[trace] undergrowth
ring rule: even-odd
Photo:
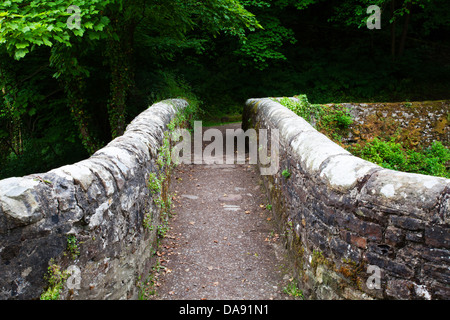
[[[450,178],[450,172],[446,165],[450,160],[450,150],[443,145],[440,141],[434,141],[430,147],[424,148],[419,151],[412,150],[407,148],[401,142],[395,142],[395,137],[388,141],[375,138],[363,146],[356,144],[352,145],[347,148],[351,153],[357,156],[386,168],[401,171]]]

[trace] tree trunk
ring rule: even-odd
[[[403,56],[406,41],[407,33],[410,21],[411,11],[411,5],[409,2],[407,5],[407,15],[406,15],[404,23],[401,37],[400,42],[398,54],[399,57]]]
[[[56,46],[52,49],[51,66],[53,67],[58,71],[59,75],[58,80],[65,93],[67,101],[67,105],[73,119],[78,129],[80,138],[83,145],[89,154],[92,154],[99,149],[101,145],[92,133],[90,129],[90,118],[85,110],[86,100],[84,94],[85,85],[86,85],[84,76],[77,70],[80,67],[73,62],[76,57],[77,48],[69,48],[61,46]]]
[[[5,121],[9,139],[9,143],[8,144],[11,150],[18,156],[23,153],[22,126],[22,122],[21,115],[24,111],[20,109],[21,106],[16,102],[20,99],[17,98],[18,92],[18,85],[17,78],[14,71],[9,67],[0,66],[0,85],[1,97],[3,100],[4,110],[1,110],[3,114],[2,117]]]
[[[90,155],[92,154],[100,148],[100,144],[96,140],[91,132],[89,128],[89,118],[84,109],[84,102],[83,98],[84,94],[84,83],[83,79],[71,79],[65,81],[66,94],[68,99],[68,105],[71,112],[71,115],[76,124],[78,128],[83,145]]]
[[[394,62],[396,55],[396,34],[395,36],[396,28],[396,21],[394,20],[391,24],[391,57]],[[391,3],[391,19],[395,18],[394,17],[395,7],[395,0],[392,0]]]
[[[126,119],[126,100],[129,92],[134,83],[131,59],[133,55],[133,51],[135,23],[123,21],[118,18],[113,26],[113,30],[119,37],[118,41],[112,38],[108,41],[106,54],[111,72],[110,97],[108,108],[109,120],[112,138],[122,135],[125,131]]]

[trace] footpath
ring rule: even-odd
[[[240,165],[212,164],[190,165],[182,164],[175,169],[171,178],[171,189],[174,214],[169,223],[169,229],[157,250],[158,260],[153,281],[155,294],[147,298],[166,300],[278,300],[295,299],[292,295],[287,294],[285,288],[289,288],[292,280],[288,263],[281,239],[272,220],[272,214],[257,167],[249,164]],[[240,124],[230,124],[214,128],[222,130],[240,128]]]

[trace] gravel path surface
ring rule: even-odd
[[[293,299],[282,290],[289,284],[290,275],[285,253],[281,242],[271,219],[271,211],[266,208],[268,201],[265,195],[257,167],[253,165],[181,165],[176,168],[171,179],[171,192],[175,194],[173,198],[175,216],[170,221],[170,230],[161,242],[158,252],[161,267],[155,277],[156,294],[152,298],[167,300],[173,299],[212,300],[224,299],[231,300],[251,299],[255,300],[282,299]],[[222,131],[228,128],[240,128],[240,123],[218,127]]]

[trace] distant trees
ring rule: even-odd
[[[0,131],[0,136],[9,147],[9,151],[21,153],[21,116],[26,113],[33,115],[40,112],[40,105],[36,100],[36,93],[32,87],[26,87],[14,68],[9,67],[14,63],[11,59],[20,60],[35,51],[45,52],[49,61],[33,72],[40,72],[44,68],[50,67],[64,92],[66,97],[67,106],[78,129],[83,145],[89,153],[93,153],[101,144],[92,127],[92,115],[87,108],[86,83],[93,69],[85,62],[91,55],[101,53],[103,62],[109,69],[110,91],[107,107],[111,136],[116,137],[125,131],[126,101],[134,81],[133,50],[136,37],[155,54],[171,56],[171,51],[176,51],[178,46],[197,46],[202,39],[187,39],[186,35],[193,29],[201,29],[212,34],[216,34],[221,32],[244,38],[247,30],[259,27],[257,19],[236,0],[193,1],[171,0],[148,1],[144,0],[42,1],[10,0],[0,3],[0,87],[1,91],[0,120],[5,124]],[[23,64],[31,63],[25,60]]]
[[[428,35],[432,30],[450,24],[450,2],[445,0],[345,0],[341,1],[335,1],[335,11],[334,15],[330,17],[330,21],[349,26],[365,27],[367,18],[366,8],[374,4],[382,9],[382,29],[387,30],[390,34],[390,40],[391,56],[393,60],[404,55],[407,40],[408,32],[412,27],[417,32]],[[314,1],[307,0],[302,2],[310,3]]]

